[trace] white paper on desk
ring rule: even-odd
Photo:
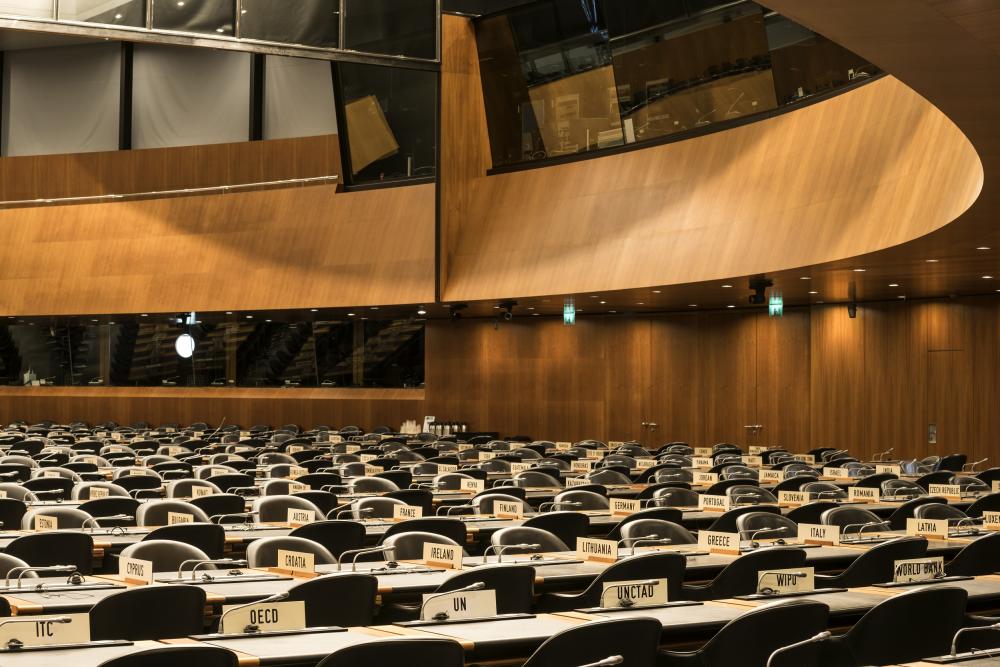
[[[9,623],[0,627],[0,645],[6,645],[12,640],[17,640],[27,646],[43,646],[67,644],[84,644],[90,641],[89,615],[85,613],[78,614],[63,614],[59,616],[71,619],[69,623],[54,623],[51,616],[40,617],[26,623]]]
[[[255,626],[262,632],[301,630],[306,628],[305,601],[287,601],[254,605],[238,609],[239,605],[224,606],[222,610],[223,614],[232,609],[238,610],[225,616],[220,625],[219,632],[225,634],[239,634],[244,633],[248,626]]]
[[[457,592],[436,597],[428,601],[434,594],[423,594],[423,606],[420,620],[434,620],[439,614],[443,615],[439,620],[449,620],[483,618],[489,618],[497,615],[496,594],[494,590]]]

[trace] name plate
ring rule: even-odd
[[[274,569],[284,572],[306,574],[310,575],[315,574],[315,555],[310,553],[279,549],[277,553],[277,564]]]
[[[996,480],[992,482],[991,487],[992,492],[1000,492],[1000,480]]]
[[[694,447],[694,456],[699,457],[712,457],[713,453],[713,448],[709,447]]]
[[[848,498],[850,502],[873,503],[878,503],[880,499],[879,488],[858,487],[853,486],[848,488]]]
[[[802,523],[798,527],[798,540],[804,543],[809,544],[831,545],[832,546],[838,545],[840,540],[840,526],[832,525],[808,524]]]
[[[124,581],[128,583],[143,585],[153,584],[154,579],[153,562],[144,560],[124,557],[119,557],[119,574]]]
[[[451,472],[456,472],[458,469],[458,465],[450,464],[437,464],[437,470],[438,474],[441,474]]]
[[[579,459],[571,462],[571,472],[587,472],[592,471],[595,461],[591,459]]]
[[[775,470],[761,469],[758,475],[760,484],[771,483],[779,483],[785,479],[785,472],[780,469]]]
[[[460,480],[460,490],[465,491],[470,491],[476,493],[481,492],[485,490],[485,481],[476,479],[463,479]]]
[[[615,498],[610,501],[611,517],[628,516],[637,513],[642,509],[640,500],[634,499],[625,499]]]
[[[194,515],[186,513],[168,512],[167,515],[167,525],[194,523]]]
[[[906,535],[923,536],[932,539],[947,539],[949,523],[947,519],[928,519],[908,518],[906,526]]]
[[[587,459],[592,460],[599,460],[604,457],[605,451],[601,449],[591,449],[589,448],[585,450],[585,455]]]
[[[603,586],[600,607],[605,608],[636,608],[662,605],[668,603],[668,579],[658,579],[656,580],[640,580],[605,582]]]
[[[899,560],[894,561],[893,578],[893,583],[905,583],[930,581],[944,574],[944,557],[931,557],[926,558]]]
[[[167,449],[167,455],[171,457],[175,457],[181,454],[187,453],[189,451],[187,448],[179,446],[168,446]]]
[[[327,434],[327,442],[330,443],[337,444],[343,442],[343,436],[339,435],[331,434]]]
[[[311,523],[316,522],[316,514],[315,510],[288,508],[287,513],[287,522],[290,527],[297,527]]]
[[[359,454],[359,458],[360,462],[367,463],[379,457],[374,454]]]
[[[308,491],[312,488],[307,484],[296,482],[291,482],[288,486],[288,493],[291,494],[300,493]]]
[[[555,447],[556,451],[569,451],[572,447],[572,442],[556,442]]]
[[[293,454],[305,451],[305,447],[302,445],[291,445],[287,447],[286,453]]]
[[[54,479],[63,477],[59,471],[43,471],[41,476],[44,478]]]
[[[612,540],[577,537],[577,557],[582,560],[587,561],[593,561],[607,563],[612,563],[616,561],[618,556],[617,552],[618,548],[617,542]]]
[[[462,570],[462,564],[463,556],[461,547],[453,545],[430,543],[424,543],[423,552],[423,560],[426,565],[458,570]]]
[[[826,477],[840,479],[846,479],[850,478],[849,470],[845,468],[833,467],[824,467],[822,474]]]
[[[474,449],[474,445],[467,443],[459,443],[458,446],[458,451],[461,452],[468,451]]]
[[[714,463],[713,459],[710,457],[702,457],[696,456],[691,458],[692,467],[702,469],[709,469],[713,467]]]
[[[719,474],[715,473],[701,472],[694,472],[692,476],[692,483],[697,485],[708,486],[717,483],[719,480]]]
[[[493,513],[497,518],[512,519],[520,519],[524,517],[523,504],[519,502],[503,501],[493,501]]]
[[[49,531],[58,529],[58,518],[54,516],[42,515],[35,515],[34,520],[35,531]]]
[[[810,502],[812,494],[808,492],[794,491],[778,491],[778,500],[779,506],[786,507],[797,507],[806,504]]]
[[[761,468],[763,465],[763,457],[755,455],[747,456],[749,455],[745,455],[740,457],[743,464],[749,467],[756,468]]]
[[[91,487],[89,490],[89,499],[94,500],[96,499],[107,498],[111,495],[109,489],[100,487]]]
[[[748,454],[755,456],[758,456],[769,449],[765,446],[752,446],[748,447]]]
[[[659,463],[656,459],[640,458],[635,460],[635,469],[639,471],[646,470],[653,467]]]
[[[457,592],[444,595],[424,594],[420,620],[426,621],[439,619],[444,620],[455,620],[485,618],[490,618],[497,615],[496,593],[493,589],[476,591]]]
[[[810,567],[764,571],[758,571],[758,582],[757,593],[776,594],[782,594],[815,591],[814,568]]]
[[[897,464],[875,464],[875,474],[893,474],[899,476],[902,474],[902,468]]]
[[[565,485],[567,488],[577,486],[581,486],[585,485],[590,484],[590,481],[584,477],[571,477],[565,479]]]
[[[983,526],[985,530],[1000,531],[1000,512],[990,511],[984,511],[982,515],[984,521]]]
[[[349,445],[345,445],[345,453],[349,454],[353,454],[357,453],[361,451],[361,445],[353,445],[347,444]]]
[[[942,496],[953,499],[961,499],[961,485],[939,484],[930,484],[928,488],[928,493],[933,496]]]
[[[384,471],[380,466],[365,464],[364,473],[365,477],[370,477],[375,476]]]
[[[191,489],[191,498],[197,498],[206,497],[211,495],[215,492],[211,487],[203,486],[192,486]]]
[[[265,603],[239,608],[241,605],[227,605],[222,607],[222,617],[219,630],[222,634],[242,634],[249,628],[255,628],[255,631],[263,633],[279,631],[290,631],[306,629],[305,601],[284,601],[286,602]]]
[[[740,535],[736,533],[718,532],[703,530],[698,531],[698,545],[700,549],[706,549],[711,553],[730,555],[740,555]]]
[[[393,505],[393,520],[398,522],[422,517],[422,507],[410,505]]]
[[[794,454],[793,457],[795,460],[811,465],[815,465],[816,461],[815,455],[803,454]]]
[[[13,623],[0,627],[0,644],[6,645],[13,640],[20,642],[25,646],[45,646],[69,644],[85,644],[91,641],[89,621],[89,616],[86,612],[78,614],[60,614],[59,617],[65,617],[71,620],[67,623],[57,623],[50,617],[40,617],[29,623]],[[51,661],[55,663],[60,661]]]
[[[699,509],[705,511],[725,512],[731,508],[731,501],[729,496],[701,494],[699,497]]]
[[[530,470],[532,466],[530,463],[513,463],[513,461],[510,465],[510,471],[512,475],[516,475],[523,472]]]

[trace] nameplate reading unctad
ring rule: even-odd
[[[605,608],[632,608],[662,605],[668,603],[668,579],[652,579],[650,580],[643,580],[604,582],[603,587],[600,607]]]

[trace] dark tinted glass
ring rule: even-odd
[[[345,11],[345,48],[365,52],[429,59],[435,59],[437,55],[437,0],[346,0]]]
[[[210,33],[226,35],[233,35],[235,23],[234,11],[235,3],[231,0],[156,0],[153,4],[153,28],[157,29],[201,33]]]
[[[111,384],[118,386],[207,386],[224,382],[226,375],[226,325],[200,324],[188,327],[171,323],[129,322],[110,326],[110,356],[109,363]],[[187,360],[178,355],[175,347],[178,336],[187,331],[197,343],[193,355]]]
[[[146,0],[127,0],[123,2],[112,3],[114,7],[107,9],[109,3],[98,3],[96,8],[86,8],[87,3],[74,3],[70,5],[64,2],[59,4],[59,19],[101,24],[141,27],[145,27]]]
[[[24,373],[31,374],[26,380],[58,385],[87,385],[92,379],[100,377],[100,347],[101,339],[98,326],[88,327],[81,324],[39,323],[8,326],[0,336],[0,362],[3,366],[3,375],[5,382],[22,385],[25,381]]]
[[[246,38],[330,48],[338,47],[339,29],[339,0],[300,0],[296,2],[294,11],[290,11],[288,0],[243,0],[240,21],[240,36]]]

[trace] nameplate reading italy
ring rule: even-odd
[[[651,579],[649,580],[640,580],[609,582],[604,582],[600,606],[605,609],[618,608],[633,608],[663,605],[668,602],[668,579]]]
[[[944,575],[943,557],[931,557],[925,558],[898,560],[894,561],[894,570],[893,583],[906,583],[931,581]]]
[[[119,575],[125,582],[135,584],[153,584],[154,569],[154,565],[152,561],[123,557],[119,557]]]
[[[932,539],[947,539],[949,523],[947,519],[929,519],[907,518],[906,531],[907,535],[920,536],[926,537]]]
[[[420,620],[427,621],[437,618],[451,620],[457,620],[483,618],[490,618],[497,615],[496,594],[495,590],[457,592],[436,597],[428,601],[434,594],[424,594],[422,611]]]
[[[240,608],[240,605],[223,606],[222,611],[223,615],[219,630],[223,634],[241,634],[250,629],[254,632],[296,631],[306,628],[305,601],[283,601],[285,602],[266,603]],[[236,609],[231,613],[226,612]]]
[[[6,646],[13,641],[19,642],[27,647],[34,646],[48,646],[72,644],[85,644],[91,641],[90,633],[89,616],[86,612],[76,614],[60,614],[60,617],[70,618],[70,623],[60,623],[49,617],[41,617],[25,623],[10,623],[0,627],[0,645]],[[58,661],[43,661],[47,664],[53,664]]]
[[[721,512],[728,511],[731,507],[731,502],[729,496],[702,494],[699,497],[699,509],[705,511],[710,511]]]
[[[410,505],[393,505],[393,520],[398,522],[422,517],[422,507]]]
[[[809,567],[801,568],[758,571],[757,594],[784,594],[811,591],[815,590],[814,568]]]
[[[798,526],[798,541],[808,544],[833,545],[839,544],[840,536],[840,527],[836,525],[824,525],[800,523]]]
[[[763,458],[760,456],[749,456],[745,455],[740,457],[743,464],[749,467],[759,468],[763,466]]]
[[[461,547],[453,545],[429,543],[425,543],[423,549],[423,560],[426,565],[458,570],[462,569],[462,562],[463,556]]]
[[[288,508],[287,513],[287,522],[290,527],[296,527],[315,522],[316,518],[315,510]]]
[[[850,502],[871,503],[878,503],[880,498],[879,489],[877,488],[851,486],[848,489],[848,498]]]
[[[607,563],[614,563],[617,559],[617,542],[613,540],[608,540],[578,537],[577,540],[577,557],[582,560],[587,561],[593,561]]]
[[[703,530],[698,531],[698,546],[702,549],[706,549],[711,553],[730,555],[740,555],[740,535],[736,533],[718,532]]]
[[[521,519],[524,515],[523,505],[521,502],[505,501],[493,501],[493,513],[495,517],[506,519]]]
[[[641,511],[641,501],[636,499],[624,499],[616,498],[610,500],[610,512],[612,517],[623,516],[628,516]]]

